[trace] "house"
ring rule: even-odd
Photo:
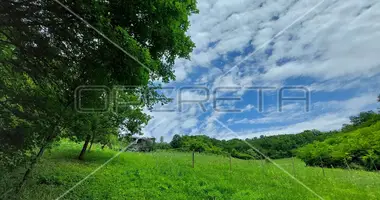
[[[147,152],[152,151],[155,143],[155,138],[151,137],[142,137],[132,136],[131,140],[132,144],[127,150],[129,151],[142,152]]]

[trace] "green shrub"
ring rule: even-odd
[[[253,156],[250,155],[245,153],[241,153],[235,150],[233,150],[231,154],[232,157],[241,159],[246,160],[254,159]]]
[[[315,142],[305,146],[297,150],[297,156],[303,160],[308,165],[313,166],[317,166],[351,168],[363,168],[369,170],[373,170],[380,169],[380,121],[371,126],[357,129],[351,132],[338,134],[322,142]]]

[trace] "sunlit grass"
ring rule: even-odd
[[[191,153],[168,152],[140,153],[127,152],[122,154],[96,173],[62,199],[317,199],[319,198],[299,184],[271,163],[263,161],[249,161],[232,159],[232,170],[230,170],[229,157],[195,154],[195,168],[192,168],[191,159]],[[76,159],[81,147],[76,144],[64,142],[43,157],[37,169],[21,195],[23,199],[55,199],[118,152],[108,150],[102,150],[96,145],[93,151],[87,154],[85,162]],[[324,169],[325,177],[321,168],[305,167],[304,163],[299,160],[295,159],[293,164],[292,159],[283,159],[274,161],[325,199],[360,199],[367,200],[380,198],[380,175],[374,172],[354,171],[339,169]]]

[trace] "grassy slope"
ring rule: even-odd
[[[96,173],[62,199],[285,199],[318,199],[313,194],[297,183],[273,165],[262,161],[247,161],[232,159],[232,172],[229,171],[229,159],[225,157],[196,154],[195,169],[191,168],[191,153],[179,153],[161,152],[144,154],[140,153],[124,153]],[[86,161],[82,162],[75,159],[81,147],[70,143],[64,143],[51,152],[46,154],[22,195],[22,199],[55,199],[115,154],[116,152],[108,150],[103,151],[98,148],[87,155]],[[325,199],[354,199],[359,200],[380,199],[380,174],[372,172],[341,170],[343,169],[325,169],[325,178],[321,168],[304,167],[304,163],[296,159],[295,164],[296,177]],[[291,159],[284,159],[275,161],[291,173],[293,173],[292,163]]]

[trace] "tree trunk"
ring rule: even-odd
[[[89,153],[91,149],[95,138],[95,134],[94,133],[91,139],[90,145],[88,149],[88,151]]]
[[[42,156],[43,155],[46,148],[50,144],[51,144],[58,135],[59,133],[57,135],[53,135],[58,131],[59,125],[59,123],[56,123],[53,128],[51,133],[48,136],[45,142],[41,147],[37,155],[31,162],[28,168],[24,174],[23,178],[17,189],[16,187],[16,193],[20,193],[19,192],[25,184],[28,179],[30,174],[39,160]],[[65,107],[66,110],[69,106],[70,106],[73,101],[72,99],[71,101],[69,101]],[[61,117],[60,120],[62,117],[61,115]],[[58,121],[60,121],[59,119]]]
[[[30,164],[23,176],[21,183],[20,183],[18,188],[16,188],[16,193],[19,193],[25,184],[34,168],[35,168],[35,166],[44,153],[45,150],[47,146],[53,142],[55,136],[52,134],[50,134],[47,138],[45,142],[40,148],[39,152],[33,160],[31,160]],[[58,126],[57,124],[54,128],[52,133],[55,133],[57,130]]]
[[[86,152],[88,144],[89,144],[91,137],[89,134],[86,138],[85,142],[83,146],[79,156],[78,159],[80,160],[84,160],[84,156]]]
[[[35,158],[31,161],[31,163],[29,167],[26,171],[20,184],[19,183],[19,187],[16,190],[17,194],[22,189],[26,182],[29,177],[30,174],[34,168],[38,161],[40,157],[42,157],[43,154],[45,150],[48,143],[47,143],[43,145],[40,149],[38,153]]]
[[[87,151],[90,152],[93,144],[93,140],[91,140],[90,145]]]

